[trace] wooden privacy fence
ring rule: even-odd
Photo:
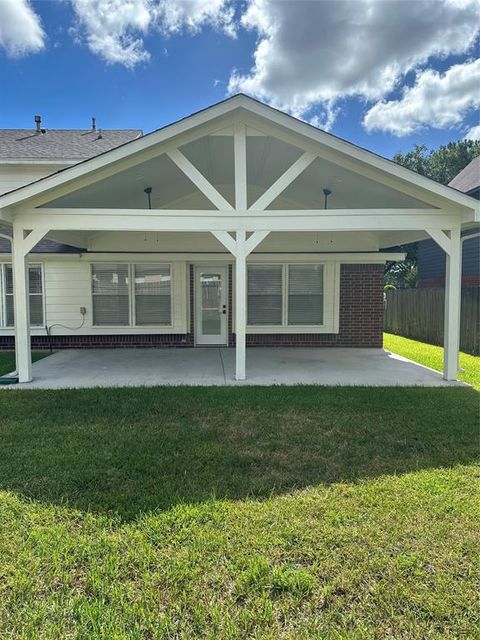
[[[384,325],[385,331],[391,333],[433,344],[443,345],[444,308],[445,292],[443,288],[419,288],[415,289],[386,290]],[[474,354],[480,354],[480,287],[462,288],[460,347],[462,351]]]

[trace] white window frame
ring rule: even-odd
[[[6,288],[5,284],[6,280],[6,266],[13,267],[11,262],[4,262],[0,264],[0,294],[1,298],[0,311],[0,329],[13,330],[15,329],[15,323],[12,325],[7,325],[7,295],[11,295],[6,293]],[[45,280],[45,272],[43,263],[28,263],[28,269],[39,266],[41,275],[42,290],[41,294],[33,294],[27,293],[30,301],[30,295],[40,295],[42,299],[42,324],[30,324],[30,329],[36,329],[43,328],[46,323],[46,303]],[[14,299],[12,304],[15,306]],[[15,298],[13,294],[11,299]]]
[[[172,263],[168,262],[146,262],[138,261],[134,262],[116,261],[100,261],[90,263],[90,291],[92,315],[92,329],[116,329],[114,330],[123,329],[159,330],[167,328],[173,329],[174,299],[174,271]],[[118,265],[127,266],[128,272],[128,305],[129,313],[128,324],[124,324],[98,325],[93,323],[94,311],[94,303],[95,295],[93,291],[93,268],[97,265]],[[168,266],[170,274],[170,320],[169,324],[136,325],[136,305],[135,284],[134,280],[135,276],[135,266],[144,264],[163,266]]]
[[[252,261],[247,263],[247,267],[268,264],[272,266],[282,266],[282,324],[272,325],[255,325],[247,324],[247,333],[254,334],[304,334],[323,333],[334,334],[339,332],[339,310],[340,264],[335,262],[314,260],[262,261]],[[290,265],[318,265],[323,267],[323,323],[314,325],[288,325],[288,271]],[[245,304],[248,305],[248,286]]]

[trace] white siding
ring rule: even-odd
[[[0,164],[0,195],[51,174],[69,165],[54,164],[52,165],[44,164],[35,164]]]
[[[187,281],[186,262],[168,261],[172,268],[172,326],[138,327],[129,326],[115,327],[93,327],[91,276],[91,263],[113,261],[107,256],[82,258],[76,257],[44,257],[40,255],[32,255],[31,262],[43,265],[44,275],[44,299],[45,321],[51,329],[52,335],[72,335],[155,334],[187,333]],[[140,258],[119,260],[115,258],[115,262],[135,263],[154,262],[166,262],[157,256],[144,256]],[[32,335],[45,335],[45,328],[31,328]],[[85,307],[87,311],[83,325],[80,329],[75,329],[83,322],[79,307]],[[13,328],[0,328],[0,335],[13,335]],[[53,326],[58,323],[67,327]]]

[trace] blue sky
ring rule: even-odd
[[[0,128],[33,127],[33,114],[41,114],[46,128],[88,128],[92,114],[102,128],[142,128],[145,133],[225,98],[228,94],[244,91],[360,145],[388,157],[417,143],[432,147],[463,138],[470,129],[477,136],[479,98],[478,31],[473,18],[480,7],[477,1],[431,0],[398,3],[393,0],[372,0],[377,12],[372,24],[361,9],[366,0],[299,2],[256,0],[236,4],[223,0],[171,0],[170,8],[177,3],[175,16],[168,15],[163,0],[73,0],[53,1],[0,0]],[[344,16],[352,16],[356,19],[346,26]],[[391,26],[394,11],[396,26]]]

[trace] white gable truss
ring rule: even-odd
[[[479,219],[478,202],[466,195],[439,184],[245,96],[239,95],[127,144],[4,195],[0,197],[0,219],[13,225],[15,294],[17,313],[17,361],[21,380],[31,380],[30,354],[27,314],[26,258],[29,252],[46,233],[65,241],[70,241],[69,233],[83,232],[84,238],[101,231],[210,232],[236,259],[236,300],[244,300],[246,295],[246,258],[272,232],[374,232],[381,235],[380,247],[413,240],[426,232],[447,252],[447,293],[445,378],[454,379],[457,367],[460,264],[460,231],[462,224],[470,224]],[[142,184],[129,181],[135,167],[147,167],[160,158],[176,168],[200,196],[203,207],[180,208],[182,199],[148,209],[143,200],[127,208],[118,203],[108,207],[108,198],[115,198],[115,191],[129,185],[122,198],[129,199],[135,189],[144,199]],[[271,183],[264,184],[252,199],[248,177],[250,165],[256,157],[247,151],[250,139],[263,136],[298,150],[298,154]],[[215,184],[184,150],[197,141],[221,136],[230,141],[232,152],[232,177],[229,185]],[[322,167],[334,166],[346,180],[335,188],[348,205],[325,208],[322,204]],[[236,304],[237,379],[245,378],[245,305]],[[307,188],[300,185],[316,162],[320,166],[312,188],[312,175],[309,185],[313,206],[302,200]],[[380,209],[368,203],[376,199],[386,202]],[[287,197],[296,184],[297,192]],[[168,191],[168,183],[159,188]]]

